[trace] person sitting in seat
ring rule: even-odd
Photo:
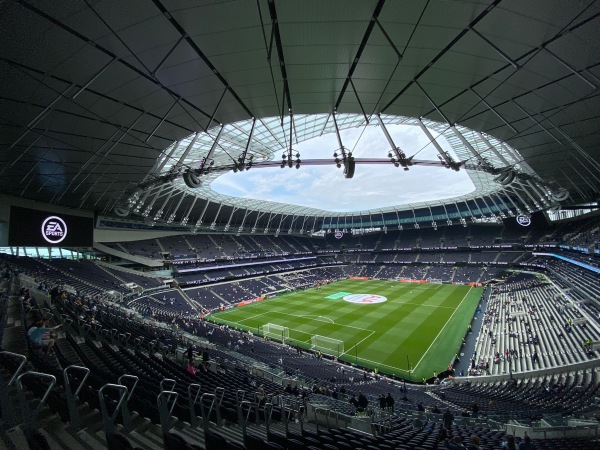
[[[526,432],[523,438],[523,439],[519,445],[519,450],[535,450],[535,446],[532,442],[530,437],[529,437]]]
[[[49,321],[48,318],[39,318],[33,326],[28,329],[27,336],[32,346],[43,348],[44,353],[48,353],[49,350],[51,350],[55,343],[53,336],[54,331],[61,327],[60,324],[51,328],[47,326]]]
[[[196,375],[197,371],[195,365],[194,367],[194,363],[193,359],[192,359],[188,361],[187,372],[191,375]]]
[[[463,445],[460,437],[455,435],[454,439],[450,440],[451,439],[446,439],[445,443],[445,447],[448,449],[453,450],[467,450],[467,448]]]
[[[261,384],[258,388],[256,392],[256,398],[259,405],[263,405],[265,403],[266,399],[266,394],[264,388],[265,387]]]

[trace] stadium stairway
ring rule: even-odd
[[[170,376],[181,371],[181,366],[168,367],[167,361],[152,359],[142,353],[137,355],[122,348],[115,350],[114,346],[105,341],[101,348],[89,338],[70,334],[56,348],[56,358],[29,349],[30,361],[23,356],[5,352],[0,353],[0,364],[2,379],[2,393],[8,393],[12,411],[19,412],[19,403],[24,414],[13,417],[9,429],[7,425],[7,409],[3,400],[3,425],[7,432],[2,434],[2,448],[13,449],[28,449],[28,437],[35,436],[48,444],[48,448],[74,450],[78,449],[137,448],[152,450],[164,448],[181,450],[205,448],[209,450],[242,449],[245,442],[248,448],[280,449],[268,441],[283,436],[288,432],[295,436],[302,436],[303,430],[315,432],[315,428],[308,424],[290,422],[285,429],[280,422],[272,422],[269,432],[264,422],[244,424],[244,429],[236,422],[238,417],[234,412],[234,422],[224,422],[220,427],[215,423],[205,424],[203,429],[180,419],[171,421],[166,448],[163,440],[164,422],[137,400],[128,397],[129,406],[136,405],[136,412],[132,408],[129,421],[125,421],[125,412],[113,408],[114,414],[119,414],[113,430],[128,446],[117,446],[113,437],[107,439],[103,402],[98,403],[99,396],[106,385],[102,374],[114,369],[131,371],[137,363],[137,369]],[[77,353],[90,369],[88,383],[77,371],[73,378],[68,378],[57,364],[61,363],[63,367],[74,362],[73,353]],[[75,406],[79,420],[73,422],[65,393],[69,386],[81,386],[76,390],[81,393],[75,397],[81,399]],[[52,306],[44,310],[53,312],[56,317],[62,317],[69,325],[68,315],[62,315]],[[44,378],[54,380],[45,394]],[[137,409],[150,415],[153,419],[138,414]],[[89,369],[68,366],[73,370],[84,371]],[[31,408],[35,408],[34,415],[28,419]],[[6,385],[12,380],[17,380],[17,384]],[[133,396],[135,384],[130,392]],[[255,445],[248,446],[249,441]]]
[[[454,365],[455,373],[459,374],[461,373],[468,374],[470,366],[470,359],[475,357],[475,350],[483,324],[483,318],[487,309],[490,294],[490,290],[486,288],[483,299],[479,302],[478,309],[482,312],[476,313],[471,323],[472,326],[471,333],[466,334],[465,343],[460,351],[460,361]]]

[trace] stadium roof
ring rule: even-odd
[[[573,203],[597,199],[600,188],[600,6],[596,1],[445,1],[441,0],[221,1],[173,0],[32,2],[6,0],[0,6],[0,143],[2,150],[0,192],[112,215],[185,224],[305,229],[306,215],[312,216],[312,229],[345,214],[225,197],[209,190],[208,181],[223,171],[279,163],[284,149],[295,166],[294,145],[314,135],[369,124],[383,126],[404,121],[433,130],[432,139],[442,132],[455,152],[429,164],[467,170],[478,189],[466,199],[401,206],[380,212],[384,223],[401,222],[402,213],[433,220],[437,217],[493,216],[548,208],[566,200],[565,188]],[[411,152],[390,145],[390,152],[400,166],[409,165]],[[359,223],[373,223],[373,211],[365,211]],[[379,163],[393,164],[385,154]]]

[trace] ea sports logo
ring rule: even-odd
[[[527,226],[531,225],[531,219],[529,216],[523,215],[519,215],[516,219],[517,223],[522,226]]]
[[[344,234],[343,231],[339,230],[335,230],[334,236],[336,239],[340,239],[342,238]]]
[[[362,304],[371,304],[382,303],[388,300],[384,296],[369,294],[350,294],[352,295],[347,295],[343,297],[344,300],[351,303]]]
[[[66,224],[64,220],[57,216],[49,216],[43,221],[41,229],[42,236],[48,243],[52,244],[56,244],[62,242],[66,238],[68,229]]]

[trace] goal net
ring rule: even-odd
[[[280,341],[283,343],[289,338],[289,328],[279,325],[271,323],[268,323],[262,326],[262,332],[263,336],[272,339]]]
[[[318,335],[311,335],[311,349],[319,351],[326,354],[338,357],[344,353],[344,342],[340,340],[324,336]]]

